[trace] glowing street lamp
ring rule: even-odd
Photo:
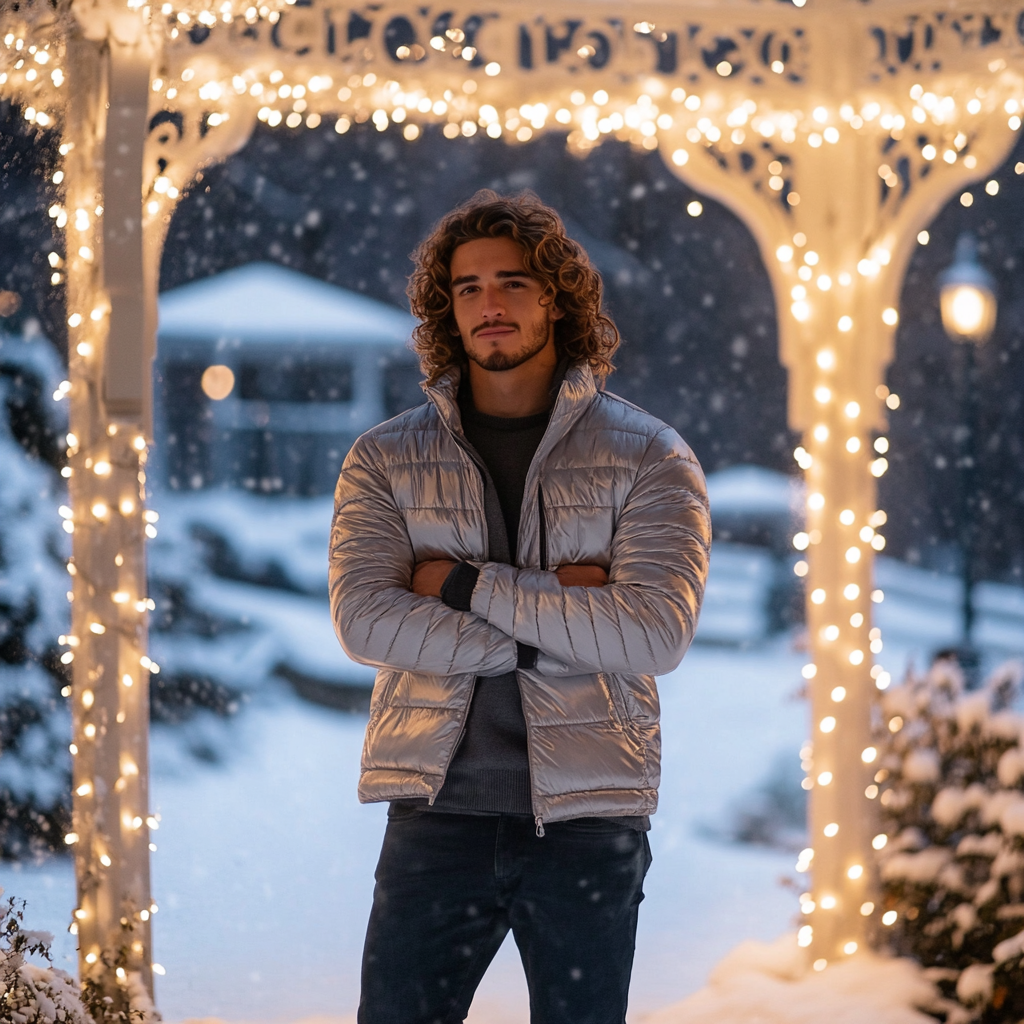
[[[958,658],[967,675],[973,679],[977,672],[979,655],[973,643],[973,630],[975,617],[974,592],[977,575],[977,470],[978,394],[975,349],[990,338],[996,321],[997,305],[994,277],[978,262],[976,240],[971,233],[963,233],[958,240],[953,264],[940,276],[940,304],[943,326],[951,340],[958,343],[963,353],[960,377],[960,417],[963,429],[958,432],[959,507],[962,589],[962,635]]]
[[[958,240],[953,264],[940,276],[940,300],[942,323],[952,341],[982,344],[990,337],[995,324],[997,305],[994,279],[977,261],[977,245],[973,235],[964,232]]]

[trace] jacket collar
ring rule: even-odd
[[[596,396],[597,390],[592,371],[588,363],[584,361],[572,364],[565,370],[552,411],[548,427],[536,454],[542,457],[567,434]],[[442,422],[458,442],[466,443],[457,398],[462,372],[461,367],[453,366],[432,385],[424,385],[423,389],[427,398],[434,406]]]

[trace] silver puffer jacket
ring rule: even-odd
[[[665,424],[616,396],[598,391],[589,367],[576,364],[567,371],[526,481],[518,542],[518,566],[489,562],[482,473],[468,450],[456,401],[458,369],[425,391],[430,401],[363,434],[346,458],[338,481],[330,546],[330,600],[336,632],[350,658],[378,667],[362,759],[359,799],[364,802],[437,796],[464,728],[476,678],[516,671],[518,642],[539,649],[534,670],[517,669],[527,730],[533,808],[538,823],[591,815],[644,815],[656,810],[660,770],[659,702],[654,677],[678,666],[694,634],[708,570],[710,525],[703,474],[689,447]],[[415,563],[435,559],[469,561],[481,568],[469,613],[409,590]],[[605,567],[610,581],[604,588],[562,588],[551,569],[574,562]]]

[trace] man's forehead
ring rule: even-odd
[[[458,245],[452,253],[451,262],[453,266],[457,263],[464,266],[484,263],[489,264],[499,263],[515,269],[521,269],[524,264],[525,250],[520,244],[508,237],[501,236],[468,240]]]

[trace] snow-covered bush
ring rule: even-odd
[[[882,694],[877,782],[886,842],[879,856],[887,939],[894,952],[918,959],[947,994],[960,1000],[973,1019],[990,1024],[1007,1024],[1024,1019],[1024,717],[1012,709],[1024,678],[1024,665],[1012,661],[998,668],[978,691],[965,691],[963,675],[954,659],[939,659],[924,676],[910,672],[902,684]]]
[[[15,898],[8,898],[0,907],[0,1020],[14,1024],[94,1024],[94,1019],[84,1006],[75,981],[70,975],[52,965],[49,952],[52,936],[47,933],[27,931],[22,928],[24,904],[19,905]],[[30,955],[45,961],[42,965],[26,960]]]
[[[65,488],[55,466],[44,459],[35,440],[53,430],[26,396],[50,393],[60,379],[58,358],[45,339],[0,337],[0,524],[0,857],[20,858],[64,847],[63,838],[70,824],[70,717],[60,690],[70,682],[56,639],[68,630],[67,577],[64,563],[70,546],[57,512]]]

